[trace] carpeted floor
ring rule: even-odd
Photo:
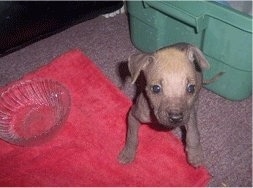
[[[42,40],[4,57],[0,58],[0,87],[23,76],[26,73],[36,69],[49,62],[54,58],[71,49],[78,48],[82,50],[91,60],[97,64],[113,83],[122,89],[125,94],[131,98],[133,98],[136,89],[128,83],[122,88],[122,77],[120,73],[124,72],[124,63],[131,54],[138,51],[132,44],[130,39],[127,15],[122,14],[112,18],[107,19],[101,16],[74,26],[62,32]],[[203,89],[200,96],[200,106],[198,112],[198,118],[205,158],[205,163],[212,177],[209,186],[252,186],[252,98],[237,102],[230,101],[218,96],[211,92]],[[179,131],[175,129],[174,133],[179,136]]]

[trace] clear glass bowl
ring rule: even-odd
[[[19,82],[2,92],[0,98],[0,138],[10,143],[18,145],[27,146],[37,144],[45,140],[54,135],[59,128],[63,125],[69,114],[71,103],[70,95],[67,89],[61,83],[48,79],[43,80],[28,80]]]

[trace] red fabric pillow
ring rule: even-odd
[[[34,72],[27,75],[21,79],[49,78],[58,81],[67,87],[71,95],[71,111],[66,123],[56,135],[45,143],[34,147],[23,147],[11,145],[0,139],[0,185],[3,186],[206,186],[210,177],[209,176],[207,170],[203,167],[196,169],[190,166],[187,162],[183,147],[182,142],[170,132],[159,132],[154,130],[148,126],[142,126],[140,130],[140,143],[135,161],[128,165],[122,165],[117,162],[117,158],[118,154],[124,145],[126,132],[126,116],[132,102],[116,87],[111,83],[93,63],[78,50],[73,50],[53,60],[53,61],[46,66]]]

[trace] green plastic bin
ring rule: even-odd
[[[225,74],[217,81],[206,86],[205,87],[219,95],[231,100],[242,100],[252,95],[252,16],[247,15],[233,9],[223,6],[219,3],[207,1],[128,1],[127,6],[129,14],[131,39],[136,48],[144,52],[153,52],[162,47],[179,42],[187,42],[198,46],[203,52],[212,67],[203,73],[206,80],[219,72],[225,72]]]

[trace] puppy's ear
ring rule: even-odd
[[[194,65],[196,69],[196,71],[201,72],[203,70],[209,69],[210,67],[209,63],[208,62],[201,51],[196,47],[192,45],[189,45],[187,50],[187,54],[189,59]]]
[[[155,57],[150,54],[132,54],[128,59],[128,68],[131,75],[132,81],[131,83],[134,84],[138,77],[141,71],[144,70],[147,66],[149,64],[155,61]]]

